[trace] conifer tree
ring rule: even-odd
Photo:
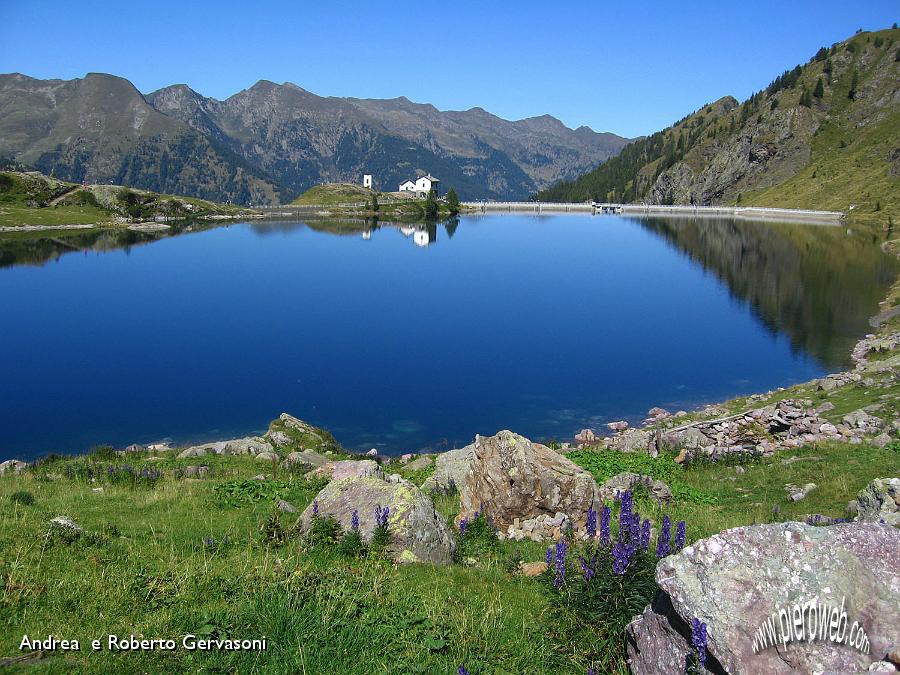
[[[824,86],[823,81],[821,77],[819,77],[816,84],[813,92],[813,96],[819,99],[822,99],[824,95]]]

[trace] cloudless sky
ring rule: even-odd
[[[898,1],[860,0],[775,1],[593,2],[481,1],[319,2],[147,1],[105,2],[83,0],[67,3],[38,0],[0,0],[0,72],[20,72],[38,78],[76,78],[93,71],[122,75],[145,93],[173,83],[185,83],[205,95],[223,99],[261,79],[291,82],[320,95],[384,98],[403,96],[444,109],[466,109],[479,106],[509,120],[550,113],[572,127],[585,124],[598,131],[611,131],[630,137],[659,130],[706,103],[728,94],[741,100],[768,84],[780,72],[808,59],[820,47],[849,37],[856,29],[875,30],[889,27],[900,15]]]

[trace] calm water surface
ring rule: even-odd
[[[846,365],[852,341],[862,334],[898,269],[870,237],[836,227],[748,223],[721,219],[632,219],[618,216],[480,216],[424,229],[331,222],[242,224],[147,241],[146,235],[83,234],[0,242],[0,459],[172,438],[178,442],[258,433],[283,410],[329,429],[348,447],[396,452],[467,443],[474,435],[509,428],[535,438],[566,438],[580,429],[623,418],[638,421],[652,405],[677,409],[806,380]]]

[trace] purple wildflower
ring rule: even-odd
[[[698,661],[701,667],[704,667],[707,656],[707,648],[708,644],[707,627],[705,623],[696,618],[692,619],[692,635],[691,640],[697,654]]]
[[[601,543],[606,546],[610,544],[610,530],[611,510],[608,506],[604,506],[601,513],[601,522],[600,533]]]
[[[595,573],[591,566],[588,563],[583,556],[579,556],[579,562],[583,573],[584,579],[587,583],[593,577]]]
[[[631,552],[628,546],[619,540],[614,546],[612,550],[613,561],[612,564],[612,570],[615,575],[622,575],[626,570],[630,562],[630,556]]]
[[[466,529],[468,522],[467,518],[464,517],[460,520],[459,525],[460,535],[463,536],[465,535]]]
[[[641,530],[640,541],[640,546],[642,550],[647,551],[649,548],[650,537],[651,523],[649,519],[644,519]]]
[[[557,589],[565,582],[565,569],[566,555],[568,546],[564,538],[561,538],[556,545],[555,552],[555,569],[556,575],[554,581],[554,585]]]
[[[353,510],[351,517],[351,528],[354,532],[358,532],[359,528],[359,519],[358,510]]]
[[[548,568],[553,565],[553,559],[554,553],[552,547],[548,547],[546,550],[546,554],[545,557]]]
[[[670,551],[670,540],[671,534],[670,532],[671,522],[667,514],[663,519],[661,530],[657,540],[656,553],[656,558],[662,558],[668,555]]]
[[[457,675],[469,675],[469,674],[465,667],[463,666],[459,666],[457,673]]]
[[[319,508],[318,501],[314,499],[313,504],[313,517],[317,517],[319,514]]]
[[[586,530],[587,534],[590,539],[594,539],[597,534],[597,512],[590,506],[587,512]]]
[[[630,491],[619,492],[620,509],[619,514],[619,523],[620,539],[623,531],[627,531],[629,527],[633,512],[633,497]]]
[[[674,547],[676,551],[680,551],[684,547],[686,536],[686,525],[685,521],[678,521],[676,528],[676,533],[674,543]]]
[[[390,511],[389,507],[385,506],[382,512],[382,517],[380,525],[385,528],[387,528]]]
[[[204,544],[208,547],[212,547],[215,546],[215,542],[213,538],[212,537],[208,537],[204,540]]]

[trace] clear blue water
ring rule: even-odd
[[[434,241],[423,247],[391,225],[362,236],[362,225],[281,223],[243,224],[172,236],[145,245],[116,248],[116,242],[75,242],[82,252],[13,252],[0,270],[0,459],[54,452],[81,452],[96,444],[223,438],[261,432],[282,410],[329,429],[347,447],[398,452],[468,443],[473,436],[510,428],[531,437],[566,439],[579,430],[617,419],[639,419],[655,404],[675,410],[810,379],[844,364],[853,339],[862,333],[897,268],[873,243],[854,239],[841,228],[706,221],[633,220],[619,216],[468,216],[448,231],[442,224],[418,237]]]

